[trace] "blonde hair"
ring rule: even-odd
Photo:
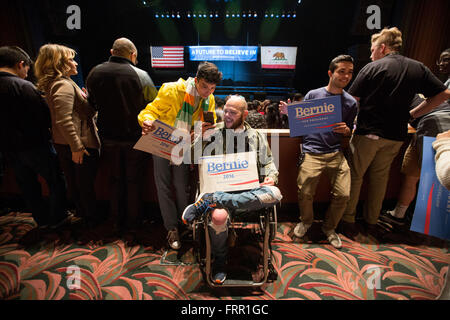
[[[384,44],[392,50],[395,51],[400,51],[400,50],[402,46],[402,33],[397,27],[394,27],[390,28],[385,28],[379,33],[372,35],[371,41],[373,45],[375,42],[377,45]]]
[[[52,83],[65,75],[70,69],[68,62],[69,60],[74,58],[76,54],[75,50],[62,45],[54,44],[46,44],[40,48],[38,56],[35,65],[35,74],[38,80],[37,85],[38,89],[46,92],[51,84]]]

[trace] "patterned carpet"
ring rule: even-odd
[[[359,236],[355,242],[343,237],[343,249],[337,250],[323,242],[317,231],[320,227],[316,223],[307,235],[312,241],[301,242],[292,235],[293,222],[279,222],[275,241],[272,245],[273,253],[272,263],[277,275],[277,280],[266,284],[259,290],[227,289],[211,289],[206,285],[199,267],[194,258],[189,232],[185,232],[186,239],[180,252],[166,251],[164,230],[159,223],[146,222],[135,236],[125,235],[82,244],[77,239],[79,233],[74,226],[43,234],[35,235],[35,239],[25,244],[20,239],[36,225],[28,213],[11,212],[0,217],[0,299],[7,300],[205,300],[213,299],[262,300],[298,299],[307,300],[396,300],[435,299],[441,291],[450,262],[450,256],[448,242],[407,231],[385,234],[381,243],[370,237]],[[259,246],[253,241],[253,245],[246,245],[257,231],[237,236],[242,244],[232,249],[230,256],[251,273],[256,270]],[[97,239],[103,236],[96,234]]]

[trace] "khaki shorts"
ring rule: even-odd
[[[401,169],[401,173],[408,176],[412,176],[420,178],[421,170],[421,169],[419,165],[419,154],[417,148],[417,144],[416,142],[415,144],[413,140],[409,143],[407,150],[406,150],[404,155]]]

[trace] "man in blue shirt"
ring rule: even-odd
[[[342,122],[336,123],[330,132],[311,134],[303,136],[302,151],[304,159],[300,166],[297,180],[298,188],[298,197],[301,222],[294,228],[294,234],[298,237],[303,237],[314,221],[313,204],[315,192],[321,175],[324,171],[330,180],[332,188],[331,193],[331,201],[323,223],[322,229],[331,245],[338,249],[342,247],[341,241],[335,230],[345,210],[350,194],[350,170],[343,153],[340,149],[342,138],[351,136],[353,124],[357,111],[357,101],[343,89],[351,82],[353,71],[353,57],[346,55],[340,55],[331,61],[328,73],[329,77],[328,86],[309,91],[305,96],[305,100],[318,99],[336,95],[341,95],[342,115]],[[286,104],[282,101],[281,108]]]

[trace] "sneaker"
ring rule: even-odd
[[[181,247],[181,242],[179,236],[178,229],[174,228],[176,229],[169,230],[168,233],[167,237],[169,246],[174,250],[179,250]]]
[[[382,211],[378,219],[393,226],[397,226],[401,227],[405,225],[405,217],[403,218],[398,218],[394,216],[389,212],[391,211],[383,210]]]
[[[296,237],[302,238],[306,233],[311,226],[313,224],[304,224],[303,222],[299,222],[294,229],[294,233]]]
[[[220,272],[215,273],[213,277],[212,278],[212,282],[216,284],[223,284],[225,282],[227,274],[223,271],[218,271]]]
[[[342,243],[340,238],[337,233],[333,230],[333,231],[326,233],[327,239],[330,244],[335,248],[338,249],[342,248]]]
[[[182,220],[184,224],[191,224],[194,220],[203,215],[216,206],[213,200],[212,193],[206,193],[200,195],[198,201],[186,207],[182,215]]]

